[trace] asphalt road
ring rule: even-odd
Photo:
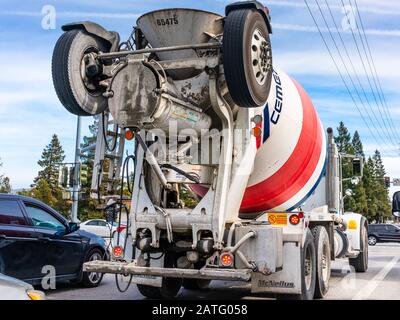
[[[362,300],[366,299],[381,300],[396,300],[400,299],[400,244],[379,244],[374,247],[370,247],[369,256],[369,269],[366,273],[356,274],[350,270],[347,260],[343,260],[335,261],[332,266],[332,275],[330,283],[330,289],[326,299],[339,300]],[[67,284],[58,284],[57,289],[45,292],[50,300],[139,300],[144,299],[133,284],[126,293],[120,293],[115,286],[115,277],[111,275],[106,275],[103,280],[102,284],[97,288],[91,289],[85,289]],[[202,299],[218,300],[219,299],[248,299],[252,300],[265,299],[270,299],[272,298],[264,295],[251,295],[249,284],[237,282],[232,282],[214,281],[208,290],[204,291],[191,291],[183,289],[180,292],[178,298],[183,300]],[[123,282],[121,286],[126,285]]]

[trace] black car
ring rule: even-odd
[[[46,280],[54,276],[57,282],[67,280],[81,283],[87,287],[95,287],[99,285],[102,279],[102,274],[82,272],[82,266],[84,262],[95,260],[103,260],[107,255],[106,244],[102,238],[79,229],[77,224],[68,222],[62,215],[43,203],[30,198],[14,195],[6,195],[0,194],[0,273],[19,279],[34,285],[39,285],[46,275]]]
[[[371,224],[370,226],[369,224],[368,237],[368,241],[369,245],[376,245],[376,243],[381,242],[400,242],[400,227],[395,225],[389,224]]]

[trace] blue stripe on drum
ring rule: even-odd
[[[327,154],[323,169],[321,174],[313,188],[310,191],[304,198],[295,205],[286,211],[290,212],[296,209],[304,203],[315,191],[319,185],[322,179],[325,175],[327,167],[328,161],[328,154]]]
[[[263,137],[263,143],[265,143],[268,139],[270,136],[270,120],[269,111],[269,107],[268,102],[266,106],[264,109],[264,120]]]

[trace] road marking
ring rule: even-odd
[[[398,262],[400,260],[400,256],[396,256],[364,287],[351,299],[354,300],[365,300],[369,298],[381,282]]]

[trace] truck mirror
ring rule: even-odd
[[[393,203],[392,212],[394,216],[399,218],[400,216],[400,191],[399,191],[395,193],[393,197]]]
[[[358,177],[362,177],[363,175],[363,162],[362,158],[354,158],[353,161],[353,175]]]

